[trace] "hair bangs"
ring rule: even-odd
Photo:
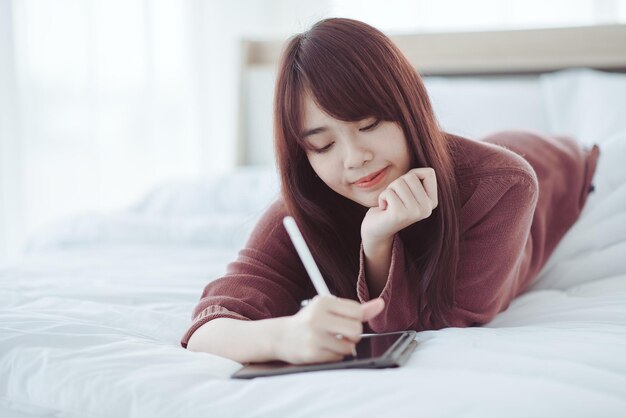
[[[395,97],[390,93],[397,90],[396,81],[389,72],[388,64],[371,58],[380,54],[368,49],[377,49],[376,45],[367,47],[366,45],[357,46],[337,34],[317,38],[314,33],[310,35],[302,35],[293,39],[288,48],[293,55],[293,65],[287,80],[289,100],[282,102],[287,107],[280,110],[289,114],[288,120],[299,125],[289,127],[301,146],[306,147],[306,143],[302,140],[304,101],[308,94],[319,108],[333,118],[344,121],[358,121],[370,117],[374,117],[384,120],[397,122],[399,113]],[[312,32],[322,29],[313,27]]]

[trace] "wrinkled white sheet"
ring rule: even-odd
[[[626,135],[604,141],[593,193],[578,223],[570,230],[532,287],[487,325],[479,328],[453,328],[418,333],[418,347],[407,364],[399,369],[325,371],[243,381],[228,379],[240,364],[211,354],[187,352],[178,343],[204,284],[221,274],[237,253],[237,246],[201,245],[192,240],[153,245],[121,233],[101,242],[75,240],[73,247],[67,245],[67,228],[55,247],[53,236],[47,235],[46,251],[34,252],[19,263],[0,268],[0,416],[75,417],[362,417],[366,416],[475,417],[623,417],[626,413],[626,168]]]

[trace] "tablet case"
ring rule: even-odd
[[[409,330],[373,335],[378,336],[393,334],[400,334],[400,337],[384,355],[378,357],[346,360],[336,362],[295,365],[279,361],[275,361],[263,363],[252,363],[245,366],[233,374],[230,378],[241,379],[246,379],[303,372],[356,368],[384,368],[399,367],[404,365],[417,345],[415,338],[417,331]]]

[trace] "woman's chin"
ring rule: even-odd
[[[377,207],[378,205],[378,196],[376,193],[372,196],[360,196],[352,194],[348,195],[347,193],[339,193],[344,197],[364,207],[368,208]]]
[[[361,205],[367,208],[371,208],[376,207],[378,206],[378,202],[377,198],[375,199],[352,199],[352,200]]]

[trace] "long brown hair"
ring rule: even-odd
[[[436,171],[439,204],[430,217],[399,232],[405,246],[408,270],[419,282],[419,297],[425,296],[433,316],[427,319],[431,327],[447,326],[445,311],[454,304],[454,287],[459,255],[459,199],[450,145],[444,132],[439,129],[424,85],[418,73],[391,40],[378,30],[362,22],[341,18],[320,20],[309,30],[291,38],[285,48],[279,65],[274,104],[275,153],[281,178],[282,194],[287,211],[296,219],[329,286],[338,296],[356,298],[355,285],[359,270],[360,225],[368,209],[334,192],[316,175],[307,158],[303,142],[303,98],[307,91],[312,95],[318,106],[334,118],[345,121],[355,121],[373,117],[398,123],[404,133],[411,155],[411,168],[431,167]],[[418,312],[420,327],[425,328],[422,315]],[[424,309],[424,299],[417,305]]]

